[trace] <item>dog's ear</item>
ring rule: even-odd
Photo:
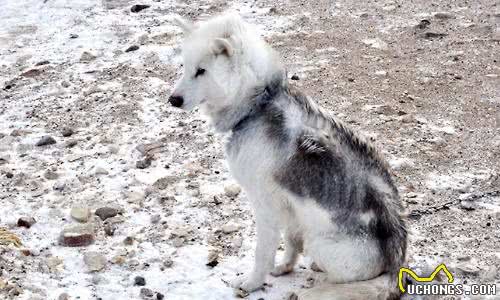
[[[195,29],[195,25],[190,21],[183,18],[179,16],[175,16],[174,18],[174,22],[183,30],[184,34],[188,34],[194,30]]]
[[[234,48],[229,39],[221,38],[216,38],[213,43],[212,50],[216,55],[221,54],[227,55],[229,57],[233,55],[234,53]]]

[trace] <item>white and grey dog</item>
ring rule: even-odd
[[[278,276],[292,271],[300,253],[309,256],[326,275],[328,285],[307,291],[303,299],[397,299],[395,275],[404,262],[407,242],[407,231],[399,212],[400,206],[398,193],[389,173],[387,165],[374,148],[355,134],[337,119],[329,115],[312,100],[290,86],[278,56],[253,29],[236,14],[226,14],[197,24],[181,19],[176,20],[186,34],[182,49],[184,72],[168,100],[173,106],[188,109],[199,106],[202,112],[208,116],[217,131],[230,134],[226,150],[231,172],[246,192],[253,205],[256,219],[257,239],[254,269],[243,279],[238,281],[235,287],[248,292],[261,288],[269,273]],[[280,240],[280,231],[284,235],[285,251],[283,262],[275,267],[275,256]]]

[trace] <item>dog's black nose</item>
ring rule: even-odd
[[[170,96],[168,101],[170,102],[172,106],[177,107],[181,107],[183,103],[183,97],[181,96],[177,96],[171,95],[173,96]]]

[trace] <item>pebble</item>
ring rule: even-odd
[[[94,173],[96,175],[108,175],[109,173],[105,168],[101,167],[96,167]]]
[[[181,247],[182,246],[183,246],[185,240],[183,240],[185,239],[181,237],[177,237],[172,240],[172,245],[177,248]]]
[[[85,223],[88,222],[89,218],[90,218],[91,212],[89,208],[84,206],[77,206],[72,208],[70,214],[72,218],[79,222]]]
[[[164,299],[164,295],[158,292],[156,295],[156,299],[159,300],[163,300]]]
[[[469,275],[476,276],[479,274],[480,270],[478,267],[470,263],[459,263],[458,265],[457,263],[456,269],[460,272],[465,275]]]
[[[160,190],[164,190],[170,185],[176,182],[177,180],[177,178],[173,176],[166,176],[168,177],[164,177],[157,180],[156,181],[152,186]]]
[[[17,222],[17,226],[22,227],[29,228],[36,223],[36,220],[32,217],[20,217]]]
[[[59,175],[55,171],[48,169],[50,170],[46,170],[45,174],[44,172],[44,177],[49,180],[54,180],[58,179]]]
[[[66,227],[61,233],[59,239],[59,243],[64,246],[70,247],[74,247],[87,246],[93,243],[95,239],[92,225],[73,225],[75,226]]]
[[[80,62],[88,62],[92,61],[96,59],[96,56],[93,54],[87,51],[84,51],[81,56],[80,58]]]
[[[150,289],[146,288],[141,288],[140,293],[141,298],[146,299],[150,299],[154,296],[154,292]]]
[[[294,74],[291,78],[291,80],[299,80],[300,79],[298,75],[296,74]]]
[[[154,214],[156,215],[151,216],[151,222],[152,224],[156,224],[160,222],[161,220],[161,216],[158,214]]]
[[[56,143],[56,141],[53,137],[49,136],[44,136],[38,141],[37,141],[35,145],[38,146],[44,146],[54,144]]]
[[[68,293],[62,293],[58,296],[58,300],[70,300],[70,297]]]
[[[494,265],[490,265],[490,266],[486,268],[487,269],[481,272],[481,276],[482,282],[487,283],[493,282],[496,278],[498,273],[498,268]]]
[[[100,271],[106,267],[107,261],[105,257],[101,254],[97,252],[86,252],[84,255],[84,261],[90,272],[95,272]]]
[[[213,268],[213,267],[217,266],[219,262],[218,261],[220,252],[217,250],[210,250],[208,253],[208,257],[206,265]]]
[[[135,239],[133,239],[135,238],[131,236],[127,236],[124,240],[125,241],[123,241],[125,245],[133,245]]]
[[[238,231],[240,229],[240,225],[237,224],[232,221],[230,221],[228,222],[221,227],[223,228],[221,228],[224,233],[229,234]]]
[[[66,141],[65,147],[68,148],[72,148],[77,145],[77,141],[75,140],[71,140],[67,142]]]
[[[150,157],[147,157],[142,160],[138,160],[136,163],[136,168],[141,169],[145,169],[151,166],[152,160]]]
[[[64,138],[65,137],[69,137],[73,135],[74,133],[74,131],[70,128],[66,127],[61,130],[61,133]]]
[[[72,33],[72,35],[71,33],[69,37],[72,39],[75,39],[79,37],[79,35],[77,34]]]
[[[236,197],[240,194],[241,190],[241,188],[239,185],[235,184],[231,184],[224,187],[224,189],[225,195],[231,198],[235,198]]]
[[[136,276],[134,279],[134,285],[141,286],[145,286],[146,284],[145,278],[141,276]]]
[[[43,60],[38,62],[34,65],[36,66],[40,66],[50,64],[50,61],[46,60]]]
[[[119,213],[118,209],[110,207],[100,207],[102,208],[98,208],[95,212],[95,215],[99,216],[102,221],[103,219],[103,221],[107,219],[115,216]]]
[[[139,46],[137,45],[133,45],[129,47],[124,51],[126,52],[130,52],[135,51],[139,49]]]
[[[150,7],[150,5],[136,4],[131,7],[131,12],[132,12],[136,13],[141,11]]]
[[[115,225],[110,223],[106,223],[104,226],[104,230],[106,235],[109,236],[113,236],[116,230],[116,226]]]
[[[450,19],[454,19],[455,17],[452,13],[446,12],[438,12],[434,14],[434,17],[438,19],[445,20]]]
[[[476,209],[476,205],[471,201],[464,200],[460,202],[460,208],[467,211],[471,211]]]
[[[375,39],[366,39],[361,41],[364,43],[364,44],[376,49],[383,50],[387,50],[388,48],[388,47],[387,43],[378,38],[373,38]]]

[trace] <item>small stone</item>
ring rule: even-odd
[[[126,52],[130,52],[135,51],[139,49],[139,46],[137,45],[133,45],[129,47],[124,51]]]
[[[63,137],[68,137],[72,135],[73,135],[74,131],[70,128],[66,127],[61,130],[61,133]]]
[[[40,75],[43,71],[39,69],[31,69],[26,71],[22,73],[21,72],[21,76],[31,78],[33,78]]]
[[[151,222],[152,224],[156,224],[160,222],[161,220],[161,216],[158,214],[151,216]]]
[[[150,5],[136,4],[131,7],[131,12],[132,12],[136,13],[141,11],[150,7]]]
[[[448,35],[444,33],[428,32],[427,32],[422,35],[422,37],[425,39],[433,40],[431,39],[441,38],[446,36]]]
[[[218,263],[219,253],[221,253],[217,250],[211,250],[208,252],[208,256],[207,263],[206,265],[213,268],[213,267],[217,266],[219,262]]]
[[[36,223],[36,220],[32,217],[20,217],[17,222],[17,226],[22,227],[29,228]]]
[[[229,221],[229,222],[223,225],[222,228],[221,228],[224,233],[229,234],[238,231],[240,229],[240,225],[237,224],[232,221]]]
[[[104,226],[104,230],[106,235],[109,236],[113,236],[116,230],[116,226],[115,225],[110,223],[106,223]]]
[[[14,174],[10,172],[5,172],[5,176],[9,179],[10,179],[14,177]]]
[[[62,87],[67,88],[70,86],[70,83],[66,81],[62,81],[61,84]]]
[[[294,74],[291,78],[291,80],[299,80],[300,79],[298,75]]]
[[[383,50],[387,50],[388,48],[388,47],[387,43],[378,38],[373,38],[375,39],[366,39],[361,41],[364,43],[364,44],[376,49]]]
[[[65,147],[68,148],[72,148],[77,145],[78,142],[75,140],[71,140],[67,142],[66,141]]]
[[[437,12],[439,13],[435,13],[434,16],[435,18],[443,20],[454,19],[455,17],[452,13],[446,12]]]
[[[133,245],[135,239],[133,239],[135,238],[131,236],[127,236],[124,240],[125,241],[123,241],[125,245]]]
[[[79,37],[79,35],[77,34],[72,33],[72,35],[71,33],[69,37],[72,39],[75,39]]]
[[[182,247],[185,241],[184,238],[180,237],[177,237],[172,240],[172,245],[177,248],[181,247],[181,245]]]
[[[481,278],[484,283],[492,282],[496,279],[498,272],[498,268],[494,265],[490,265],[490,266],[485,269],[487,270],[482,271],[481,274]]]
[[[44,146],[54,144],[56,143],[56,141],[53,137],[49,136],[44,136],[34,145],[39,146]]]
[[[238,298],[246,298],[249,294],[248,292],[240,288],[234,290],[234,296]]]
[[[124,264],[126,260],[124,256],[120,255],[116,255],[118,256],[114,256],[111,260],[111,261],[113,264],[122,265]]]
[[[140,293],[141,298],[146,299],[150,299],[154,296],[154,292],[150,289],[146,288],[141,288]]]
[[[72,218],[79,222],[85,223],[88,222],[89,218],[90,218],[91,212],[89,208],[84,206],[78,206],[72,208],[70,214]]]
[[[239,185],[235,184],[231,184],[224,187],[224,189],[225,195],[231,198],[234,198],[238,196],[241,191],[241,187]]]
[[[44,172],[44,177],[49,180],[54,180],[58,179],[59,175],[57,172],[53,172],[55,171],[48,169],[50,170],[46,170],[45,174]]]
[[[168,177],[164,177],[157,180],[156,181],[152,186],[160,190],[164,190],[169,186],[177,181],[177,178],[173,176],[166,176]]]
[[[460,202],[460,208],[467,211],[471,211],[476,209],[476,205],[471,201],[464,200]]]
[[[58,300],[70,300],[70,297],[68,293],[63,293],[58,296]]]
[[[96,175],[108,175],[109,173],[105,168],[101,167],[96,167],[94,173]]]
[[[63,265],[63,260],[60,258],[56,256],[51,256],[47,258],[46,263],[47,267],[49,268],[51,272],[57,272],[59,266]]]
[[[60,233],[59,243],[64,246],[73,247],[87,246],[93,243],[95,238],[94,236],[93,227],[90,225],[77,225],[73,226],[67,227]]]
[[[47,60],[42,60],[44,61],[40,61],[35,64],[35,66],[40,66],[49,64],[51,63]]]
[[[136,276],[134,279],[134,285],[141,286],[145,286],[146,284],[145,278],[141,276]]]
[[[174,262],[173,261],[169,256],[168,258],[166,258],[163,262],[163,267],[167,268],[171,268],[172,267]]]
[[[102,208],[98,208],[95,212],[95,215],[99,216],[103,221],[109,218],[116,216],[119,212],[116,208],[108,207],[100,207]]]
[[[164,299],[164,295],[158,292],[156,295],[156,299],[159,300],[163,300]]]
[[[470,263],[461,263],[456,266],[456,269],[462,273],[462,274],[467,275],[477,276],[481,270],[476,266]]]
[[[86,252],[84,255],[84,261],[87,267],[90,272],[95,272],[100,271],[106,267],[107,261],[105,257],[101,254],[97,252]]]
[[[95,60],[97,57],[93,54],[87,51],[84,51],[81,56],[80,58],[80,62],[89,62]]]
[[[136,168],[141,169],[145,169],[151,166],[152,159],[149,157],[147,157],[142,160],[137,161],[136,164]]]

